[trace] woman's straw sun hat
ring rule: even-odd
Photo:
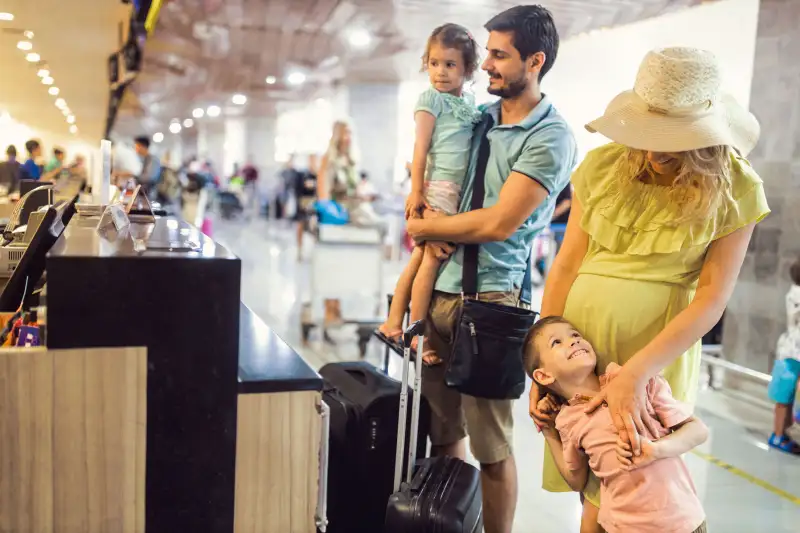
[[[693,48],[674,47],[654,50],[646,55],[640,66],[633,89],[617,95],[610,103],[602,116],[586,125],[587,131],[600,133],[617,143],[636,149],[658,152],[680,152],[718,145],[734,146],[744,157],[756,146],[761,129],[756,118],[736,102],[734,98],[720,91],[721,75],[718,62],[711,52]]]

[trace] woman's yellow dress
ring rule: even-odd
[[[597,373],[603,373],[610,362],[623,364],[649,343],[692,300],[706,253],[711,242],[763,218],[769,214],[762,181],[746,160],[735,154],[731,156],[732,203],[728,200],[720,205],[716,212],[699,224],[670,224],[680,216],[680,207],[671,201],[668,187],[637,182],[621,187],[616,169],[618,162],[626,153],[626,147],[612,143],[591,151],[572,176],[574,192],[583,209],[581,227],[589,236],[588,250],[567,299],[563,316],[574,324],[593,345],[598,356]],[[663,371],[675,397],[683,402],[694,403],[700,370],[700,342]],[[548,450],[545,454],[543,488],[552,492],[571,491],[558,471]],[[598,506],[600,501],[598,480],[592,475],[584,492],[587,499]]]

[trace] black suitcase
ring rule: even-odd
[[[420,396],[422,365],[417,362],[414,382],[410,441],[405,481],[401,483],[403,473],[400,459],[405,452],[405,424],[407,407],[407,386],[401,388],[400,410],[397,436],[394,490],[387,503],[384,533],[481,533],[483,528],[480,472],[472,466],[458,459],[447,457],[434,457],[416,463],[416,448],[419,423],[418,413],[414,406]],[[418,335],[418,353],[423,353],[422,334],[424,327],[423,320],[411,325],[404,335],[404,346],[408,347],[413,336]],[[407,384],[410,359],[410,348],[404,348],[403,384]]]
[[[323,399],[330,411],[330,424],[328,448],[327,499],[327,533],[376,533],[382,529],[388,497],[392,494],[396,439],[401,388],[400,382],[388,377],[367,362],[344,362],[325,365],[319,372],[325,381]],[[418,453],[424,456],[427,439],[427,431],[419,442]],[[423,401],[422,414],[429,421],[429,409]]]

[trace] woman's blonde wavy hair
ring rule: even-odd
[[[731,163],[731,148],[727,146],[714,146],[706,148],[697,149],[680,153],[682,160],[677,176],[670,187],[670,203],[678,208],[680,215],[671,221],[671,225],[691,224],[706,219],[716,213],[720,207],[735,205],[732,194]],[[621,161],[622,168],[618,174],[620,178],[620,193],[635,182],[652,175],[653,171],[647,159],[645,151],[628,148],[626,156]]]

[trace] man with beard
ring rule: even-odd
[[[460,207],[460,214],[436,218],[410,219],[407,226],[409,234],[417,241],[434,241],[481,244],[478,263],[478,297],[482,300],[517,306],[528,264],[533,237],[550,223],[558,193],[568,185],[570,174],[577,161],[577,148],[571,129],[540,89],[540,81],[553,65],[558,51],[559,38],[551,13],[540,5],[514,7],[492,18],[484,27],[490,32],[487,46],[488,56],[482,67],[490,76],[489,92],[501,98],[485,109],[494,121],[490,124],[485,120],[474,131],[471,161]],[[484,399],[463,395],[445,385],[444,376],[454,337],[457,318],[461,304],[463,247],[458,247],[438,275],[427,323],[427,344],[437,355],[423,354],[430,366],[423,374],[423,391],[433,410],[430,434],[435,453],[466,458],[464,438],[469,435],[471,451],[481,465],[482,490],[484,501],[484,524],[486,533],[511,533],[517,498],[517,471],[512,449],[512,401]],[[479,148],[484,135],[490,143],[490,153],[485,173],[485,198],[481,209],[469,211]],[[453,248],[443,244],[439,250],[444,257],[453,252]]]

